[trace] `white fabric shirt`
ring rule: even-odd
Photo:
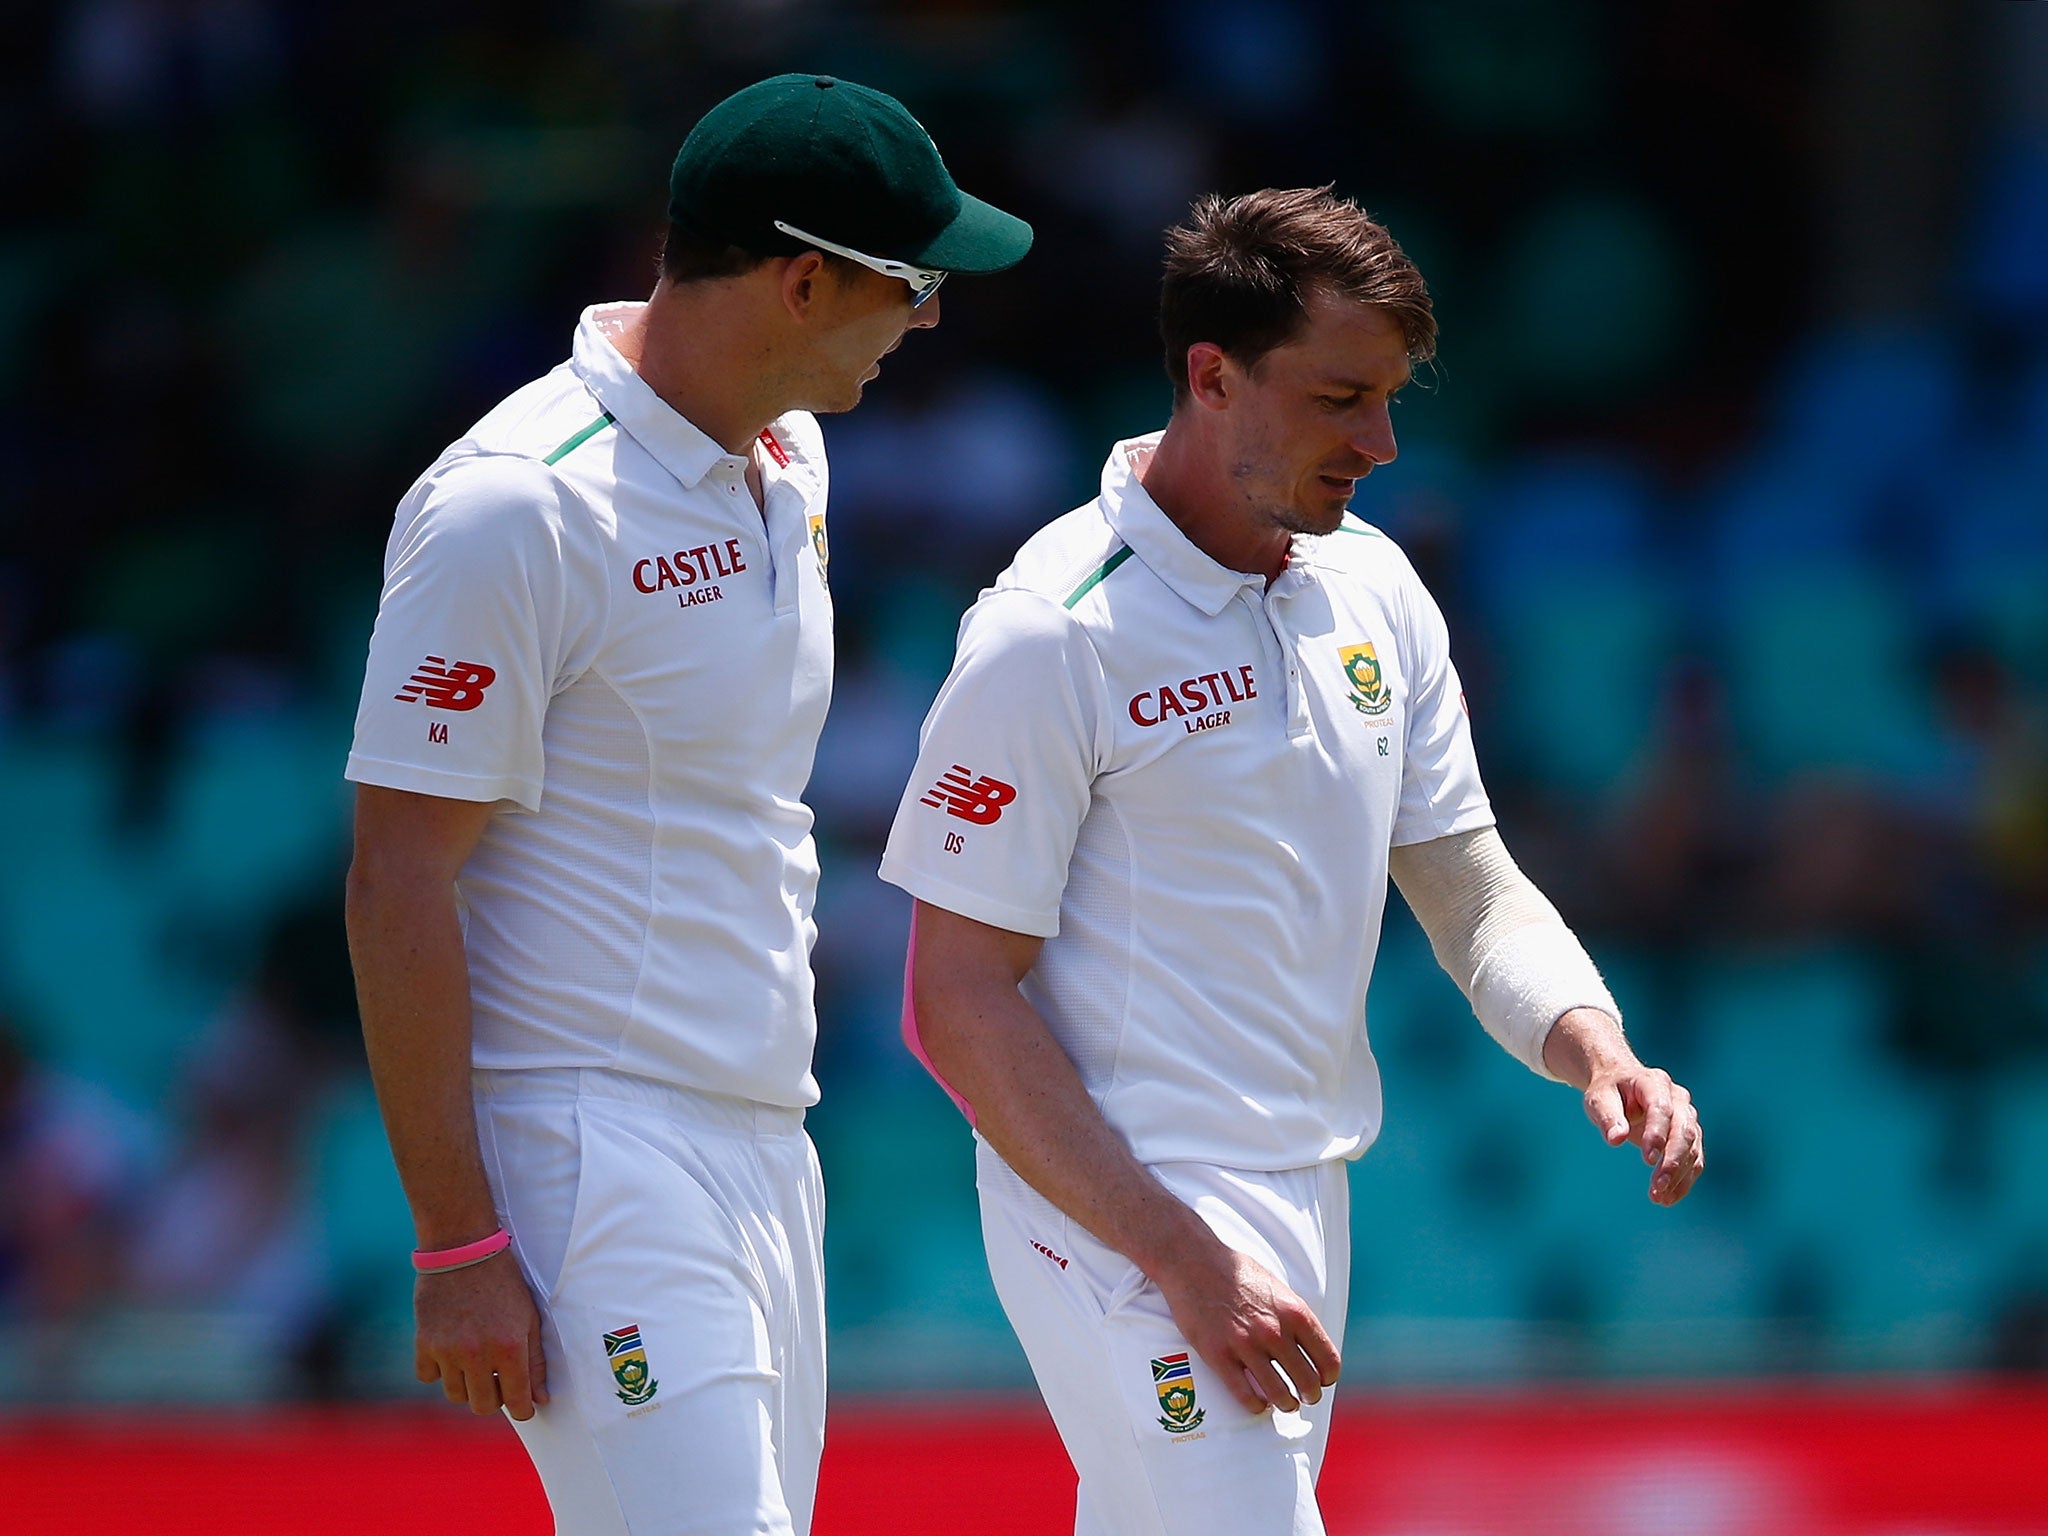
[[[1350,516],[1338,534],[1295,540],[1289,566],[1274,583],[1226,569],[1192,545],[1148,496],[1137,478],[1157,436],[1118,444],[1103,473],[1101,496],[1038,532],[963,620],[953,669],[925,723],[918,766],[899,808],[881,874],[932,905],[1046,941],[1024,987],[1106,1117],[1145,1163],[1191,1160],[1266,1171],[1358,1156],[1378,1133],[1381,1087],[1364,1028],[1365,1001],[1385,903],[1389,848],[1492,825],[1441,613],[1396,545]]]
[[[832,681],[831,611],[824,578],[826,466],[816,421],[798,412],[773,423],[753,452],[763,477],[765,512],[747,490],[745,457],[729,454],[661,400],[610,342],[638,306],[611,304],[584,313],[570,361],[509,397],[442,455],[399,504],[347,776],[357,781],[462,800],[504,802],[460,876],[478,1066],[492,1069],[596,1066],[782,1106],[814,1104],[813,906],[817,876],[810,810],[801,802]]]

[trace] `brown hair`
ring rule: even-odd
[[[1385,228],[1351,200],[1326,187],[1307,189],[1267,189],[1228,199],[1212,193],[1196,201],[1186,222],[1168,231],[1159,325],[1177,406],[1188,397],[1186,351],[1197,342],[1212,342],[1247,369],[1297,334],[1305,320],[1307,302],[1315,293],[1326,292],[1384,308],[1401,327],[1412,359],[1419,362],[1434,356],[1438,331],[1423,277]]]

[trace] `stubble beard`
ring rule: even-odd
[[[1239,458],[1231,464],[1230,474],[1239,486],[1252,515],[1261,522],[1292,535],[1325,536],[1338,531],[1350,501],[1326,513],[1309,509],[1282,494],[1276,494],[1260,484],[1261,467],[1253,458]]]
[[[1305,508],[1290,501],[1275,499],[1259,504],[1258,509],[1265,521],[1290,535],[1325,536],[1334,533],[1341,527],[1344,514],[1348,509],[1348,502],[1326,513]]]

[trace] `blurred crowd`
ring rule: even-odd
[[[0,572],[0,1397],[195,1390],[192,1361],[218,1366],[219,1391],[355,1391],[387,1380],[362,1352],[402,1324],[408,1230],[366,1091],[338,915],[348,807],[339,779],[392,506],[416,472],[500,396],[563,358],[580,307],[650,289],[667,160],[694,117],[730,88],[783,68],[836,72],[899,94],[929,126],[961,183],[1034,221],[1039,243],[1014,273],[947,288],[942,326],[911,337],[857,414],[827,421],[840,674],[811,792],[822,844],[819,1134],[835,1199],[835,1305],[847,1329],[985,1299],[930,1288],[861,1239],[945,1223],[865,1184],[906,1154],[902,1103],[952,1125],[895,1043],[905,909],[872,872],[961,610],[1029,530],[1088,496],[1111,441],[1161,426],[1169,400],[1152,321],[1161,232],[1199,191],[1332,182],[1386,220],[1432,284],[1443,355],[1396,412],[1403,455],[1362,487],[1356,510],[1404,544],[1445,606],[1506,841],[1620,977],[1633,1028],[1699,1095],[1715,1156],[1690,1241],[1746,1256],[1705,1310],[1828,1323],[1827,1215],[1759,1193],[1791,1164],[1902,1136],[1859,1266],[1923,1243],[1961,1243],[1974,1260],[1871,1302],[1859,1340],[1895,1339],[1929,1309],[1960,1319],[1919,1355],[1849,1348],[1824,1362],[2048,1367],[2048,1196],[2012,1172],[2048,1156],[2048,40],[2040,9],[1747,3],[1667,9],[1582,0],[1148,0],[1122,7],[970,0],[458,0],[425,8],[313,0],[65,0],[14,19],[0,68],[0,438],[9,466]],[[1388,1003],[1389,1127],[1435,1090]],[[1591,1315],[1547,1269],[1495,1301],[1529,1318]],[[1388,988],[1428,961],[1393,936]],[[1772,1141],[1777,1115],[1814,1121],[1808,1141]]]

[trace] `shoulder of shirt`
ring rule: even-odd
[[[574,452],[611,427],[610,417],[566,364],[508,396],[459,439],[449,445],[414,485],[406,500],[416,514],[431,514],[437,522],[487,523],[497,527],[539,519],[559,525],[568,511],[588,507],[576,482],[609,475],[610,454]]]
[[[1381,582],[1404,584],[1418,580],[1412,564],[1398,544],[1378,528],[1347,512],[1338,531],[1327,535],[1303,538],[1296,543],[1297,558],[1318,569]]]
[[[616,432],[609,413],[567,362],[505,397],[448,449],[443,458],[465,451],[530,459],[553,467],[558,464],[583,469],[609,455],[590,455],[585,446],[597,447],[601,437]]]
[[[822,428],[814,415],[807,411],[793,410],[775,419],[768,429],[792,460],[822,465],[826,457]]]
[[[1111,574],[1129,560],[1129,550],[1105,518],[1099,502],[1091,500],[1047,524],[1027,540],[984,598],[1000,593],[1030,593],[1085,627],[1100,615],[1100,603],[1088,601],[1100,592]]]

